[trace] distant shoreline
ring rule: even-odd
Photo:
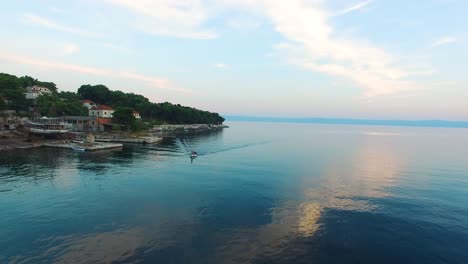
[[[281,123],[324,124],[358,125],[369,125],[392,126],[421,127],[430,127],[453,128],[468,128],[468,121],[459,121],[437,120],[384,120],[362,119],[334,118],[286,118],[264,117],[238,116],[225,116],[227,122],[264,122]]]

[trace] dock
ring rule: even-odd
[[[95,138],[95,142],[102,142],[111,143],[109,142],[118,143],[125,143],[144,144],[152,144],[160,142],[163,139],[160,137],[129,137],[127,138]]]
[[[58,148],[65,149],[69,149],[77,151],[92,151],[105,150],[122,148],[123,146],[122,144],[114,143],[95,143],[91,145],[76,143],[46,143],[42,144],[43,147]]]

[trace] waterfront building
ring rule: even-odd
[[[70,125],[72,131],[81,132],[95,131],[99,130],[99,126],[97,118],[93,116],[62,116],[61,118]]]
[[[100,106],[95,106],[90,108],[89,111],[89,116],[91,116],[101,118],[112,118],[114,111],[115,110],[111,107],[106,105],[98,105]]]

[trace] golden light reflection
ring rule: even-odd
[[[369,211],[375,209],[376,205],[371,202],[369,198],[381,198],[391,196],[389,188],[398,184],[400,180],[401,170],[405,162],[403,155],[397,153],[396,146],[392,144],[392,140],[381,140],[379,133],[379,138],[372,136],[368,136],[363,143],[363,144],[356,148],[355,154],[347,156],[342,160],[335,161],[336,163],[329,164],[323,175],[320,186],[309,188],[305,190],[305,196],[312,200],[317,201],[325,208],[332,208],[344,210],[365,211]]]
[[[215,258],[219,259],[218,263],[251,263],[257,256],[270,256],[281,255],[283,251],[287,250],[286,245],[289,245],[292,239],[299,237],[312,237],[320,227],[318,221],[322,213],[322,207],[319,203],[313,202],[296,203],[294,202],[287,202],[271,210],[272,222],[258,228],[241,228],[236,230],[228,235],[224,234],[220,234],[220,239],[226,246],[221,250],[217,252],[219,254]],[[233,255],[238,257],[233,259]]]

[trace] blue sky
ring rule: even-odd
[[[105,84],[111,89],[144,94],[154,102],[169,101],[219,112],[228,115],[242,115],[296,117],[328,117],[468,120],[468,75],[466,69],[468,58],[468,15],[468,1],[444,0],[385,1],[381,0],[188,0],[89,0],[73,1],[41,0],[31,1],[24,0],[3,2],[0,12],[0,30],[2,37],[0,44],[0,71],[18,75],[30,75],[40,79],[56,82],[60,89],[74,91],[82,84]]]

